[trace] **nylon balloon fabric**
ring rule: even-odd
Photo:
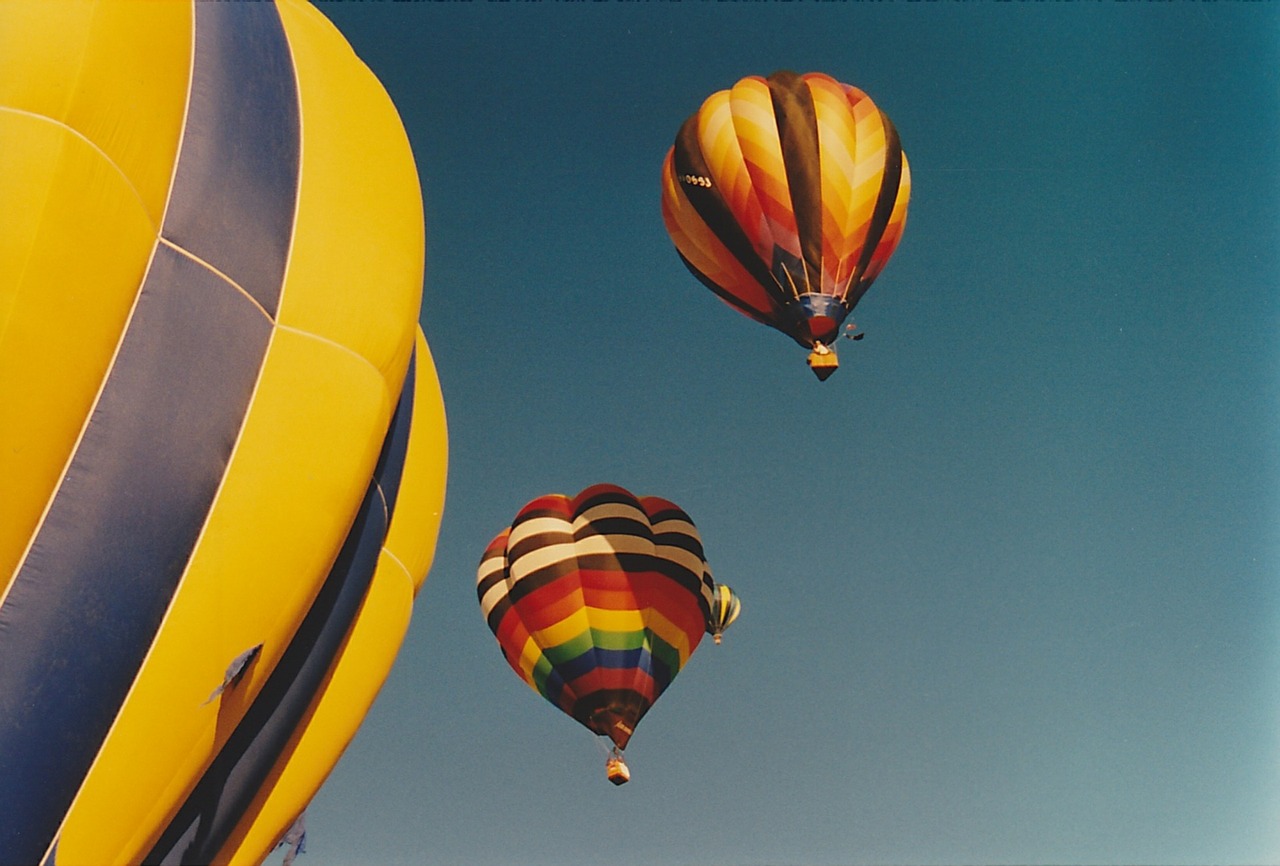
[[[408,138],[388,94],[325,15],[302,0],[250,3],[100,1],[92,3],[0,2],[0,339],[0,705],[0,863],[97,866],[104,863],[259,863],[295,821],[348,745],[392,664],[435,548],[445,486],[447,435],[438,378],[419,324],[425,244],[420,185]]]
[[[717,296],[747,316],[782,331],[809,349],[834,341],[845,318],[881,272],[903,236],[910,190],[910,170],[895,127],[863,91],[820,73],[777,72],[768,77],[750,76],[711,96],[683,124],[664,161],[662,173],[662,214],[669,234],[688,269]]]
[[[598,735],[609,737],[619,749],[625,748],[637,725],[685,665],[706,631],[714,587],[696,528],[686,513],[668,500],[650,496],[638,497],[615,485],[595,485],[572,498],[557,494],[534,499],[486,548],[476,576],[480,607],[508,663],[522,680],[558,708]]]

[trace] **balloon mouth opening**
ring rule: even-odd
[[[805,293],[788,302],[795,327],[793,334],[801,344],[817,349],[819,344],[829,344],[837,338],[840,327],[849,312],[842,299],[834,295],[818,293]]]
[[[617,750],[625,749],[634,731],[634,723],[633,718],[639,715],[638,708],[614,705],[608,705],[596,709],[588,714],[585,720],[586,726],[595,733],[611,740]]]
[[[838,331],[840,323],[834,318],[824,315],[815,315],[808,319],[806,323],[811,338],[815,343],[824,344],[833,341]]]

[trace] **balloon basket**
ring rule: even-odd
[[[833,374],[838,367],[839,362],[836,353],[820,343],[809,355],[807,361],[808,365],[820,381],[824,381]]]
[[[620,785],[624,784],[630,780],[630,771],[628,767],[620,754],[615,753],[610,755],[606,762],[606,775],[609,781],[615,785]]]

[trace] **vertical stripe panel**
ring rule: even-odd
[[[417,362],[416,349],[410,360],[400,395],[374,474],[379,483],[389,516],[394,512],[403,473],[413,419]]]
[[[386,433],[373,478],[334,565],[307,614],[256,699],[143,862],[173,864],[211,862],[227,842],[295,734],[334,663],[368,591],[392,514],[409,439],[408,434],[414,391],[411,364],[396,411]]]
[[[0,611],[0,863],[40,863],[137,673],[201,531],[243,419],[271,333],[271,323],[249,299],[223,278],[164,244],[158,246],[110,374],[48,513]],[[196,3],[192,91],[163,236],[229,275],[271,315],[276,309],[288,251],[297,183],[298,126],[292,69],[279,18],[272,4]]]
[[[277,311],[294,216],[300,148],[297,96],[292,60],[279,15],[273,3],[199,2],[195,4],[195,56],[190,110],[162,235],[220,270],[248,292],[274,318]]]
[[[769,323],[779,314],[785,296],[735,216],[723,190],[712,180],[713,172],[703,151],[698,129],[700,115],[695,114],[683,124],[665,164],[664,207],[669,208],[668,225],[678,227],[671,233],[682,259],[694,275],[723,300],[755,319]]]
[[[903,153],[897,131],[887,117],[880,113],[885,134],[884,157],[884,166],[874,210],[868,225],[860,262],[856,269],[859,279],[849,287],[846,297],[847,305],[851,310],[869,287],[877,274],[868,272],[874,255],[887,228],[899,197],[899,189],[903,167]]]
[[[332,569],[295,636],[244,717],[143,863],[184,864],[209,863],[226,842],[289,742],[331,666],[369,587],[387,527],[385,504],[375,482],[371,483],[351,530]]]
[[[108,730],[161,621],[215,495],[253,387],[271,324],[240,294],[215,275],[168,247],[159,247],[110,376],[48,514],[0,612],[0,810],[0,863],[38,863]]]
[[[786,174],[791,213],[797,235],[798,251],[804,263],[804,292],[817,292],[821,290],[822,244],[822,197],[818,129],[813,99],[807,86],[799,75],[781,70],[768,78],[769,88],[778,130],[782,166]]]

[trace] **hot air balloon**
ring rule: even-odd
[[[46,2],[0,3],[0,490],[0,864],[259,863],[291,827],[341,754],[387,674],[433,554],[444,494],[447,432],[438,379],[418,323],[424,250],[421,192],[409,143],[386,91],[322,14],[301,0],[255,3]]]
[[[722,641],[723,632],[737,619],[741,612],[741,603],[739,598],[729,586],[717,583],[713,588],[707,627],[708,633],[712,635],[715,644],[719,645]]]
[[[820,380],[828,378],[838,365],[833,345],[847,316],[880,273],[897,246],[905,224],[910,187],[909,167],[893,124],[861,90],[822,74],[779,71],[768,77],[750,76],[711,96],[683,123],[662,169],[662,216],[681,259],[695,276],[724,301],[751,318],[782,331],[810,350],[809,364]]]
[[[612,742],[606,775],[618,785],[630,778],[621,756],[638,724],[690,658],[706,630],[714,587],[696,528],[686,513],[668,500],[650,496],[638,497],[619,487],[601,483],[574,496],[549,495],[530,501],[486,548],[477,572],[477,590],[481,609],[510,667],[534,690],[592,732]]]

